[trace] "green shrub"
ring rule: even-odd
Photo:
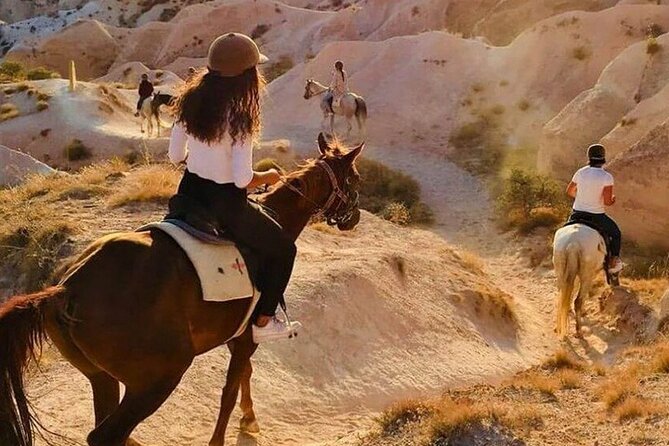
[[[285,172],[285,169],[280,165],[278,161],[272,158],[265,158],[258,161],[254,166],[254,170],[260,172],[265,172],[271,169],[275,169],[280,172]]]
[[[25,79],[25,71],[23,66],[17,62],[5,61],[0,64],[0,82],[4,83],[8,83],[20,81]]]
[[[450,156],[453,161],[465,169],[475,174],[488,174],[498,171],[501,167],[501,163],[508,148],[506,137],[499,124],[499,114],[494,110],[479,112],[478,120],[467,123],[454,131],[449,138],[449,145],[455,149]]]
[[[294,63],[292,59],[288,56],[284,56],[286,55],[280,57],[276,63],[269,65],[264,74],[268,83],[271,82],[284,74],[289,71],[294,67]]]
[[[40,80],[60,78],[61,76],[60,74],[52,70],[50,70],[44,67],[39,67],[32,69],[28,70],[25,77],[29,80]]]
[[[37,111],[43,111],[49,108],[49,106],[48,102],[44,101],[39,101],[36,103],[36,107]]]
[[[416,224],[428,224],[432,222],[434,217],[429,207],[420,201],[420,186],[413,178],[390,168],[378,162],[364,158],[359,158],[356,165],[361,176],[360,195],[360,207],[373,213],[383,216],[388,215],[386,212],[391,205],[395,205],[390,210],[399,210],[396,205],[401,204],[409,215],[409,222]]]
[[[29,90],[30,86],[29,85],[25,83],[21,83],[16,87],[18,92],[24,92],[28,90]]]
[[[570,207],[568,199],[561,186],[553,180],[537,174],[529,173],[520,169],[514,169],[509,177],[504,181],[502,191],[497,200],[497,206],[503,220],[509,227],[518,229],[522,232],[529,232],[538,227],[547,227],[554,228],[567,217]]]
[[[87,159],[91,157],[92,153],[91,149],[84,145],[82,141],[78,139],[74,139],[65,147],[64,151],[64,155],[67,160],[72,161],[79,161]]]
[[[660,44],[655,37],[650,37],[647,39],[646,50],[647,54],[652,55],[656,54],[657,53],[662,49]]]
[[[522,111],[526,111],[530,108],[530,104],[529,101],[528,101],[524,99],[524,100],[519,101],[517,105],[520,110]]]
[[[583,61],[589,58],[591,54],[588,48],[587,48],[583,46],[579,46],[579,47],[573,49],[572,52],[572,56],[576,59],[582,61]]]
[[[48,102],[51,98],[51,96],[45,93],[41,92],[40,91],[37,95],[37,100],[40,101]]]

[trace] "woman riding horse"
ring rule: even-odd
[[[291,275],[296,254],[295,244],[284,232],[281,226],[247,198],[247,190],[263,185],[272,185],[280,181],[280,174],[274,169],[264,172],[254,172],[252,168],[254,140],[260,129],[260,91],[264,84],[256,65],[266,60],[252,39],[242,34],[230,33],[215,40],[209,50],[207,71],[191,77],[176,101],[176,122],[173,129],[169,151],[170,160],[175,163],[186,161],[187,169],[179,186],[178,193],[191,199],[208,210],[217,218],[219,227],[233,240],[251,248],[261,261],[261,267],[268,278],[260,284],[261,297],[256,311],[257,315],[253,329],[255,343],[290,337],[302,326],[297,322],[289,323],[274,317]]]

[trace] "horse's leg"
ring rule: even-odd
[[[242,337],[234,341],[229,346],[232,353],[226,379],[226,383],[222,393],[220,411],[219,416],[215,430],[209,445],[212,446],[223,446],[225,442],[225,433],[230,417],[235,405],[244,373],[250,365],[250,359],[257,348],[257,344],[253,343],[250,327]]]
[[[358,128],[358,132],[360,136],[360,137],[363,141],[366,137],[366,128],[364,119],[361,115],[356,113],[356,117]]]
[[[120,394],[119,383],[117,380],[92,363],[81,351],[72,340],[64,326],[58,322],[55,309],[49,309],[49,313],[45,319],[45,324],[50,338],[64,357],[83,374],[89,379],[92,388],[94,401],[95,422],[95,426],[100,425],[119,405]]]
[[[168,376],[145,385],[137,385],[129,386],[119,407],[88,435],[87,441],[90,446],[123,446],[134,443],[129,439],[130,435],[137,425],[156,411],[164,402],[174,390],[181,379],[183,371],[172,376]]]
[[[144,126],[145,118],[142,113],[141,121],[140,125],[141,133],[145,133]]]
[[[335,115],[336,114],[332,113],[330,115],[330,135],[334,137],[335,135]]]
[[[250,358],[242,374],[241,383],[241,398],[240,405],[243,415],[240,421],[240,430],[245,433],[256,434],[260,432],[260,428],[255,414],[253,408],[253,403],[251,395],[251,384],[250,382],[253,370]]]
[[[590,290],[592,286],[593,278],[590,274],[584,273],[582,271],[580,278],[580,284],[578,294],[575,300],[575,305],[576,335],[581,338],[582,334],[582,322],[583,304],[585,299],[589,296]]]
[[[573,264],[565,253],[554,260],[554,265],[556,273],[558,286],[560,294],[557,301],[557,313],[556,334],[562,339],[566,337],[568,330],[569,320],[569,316],[572,300],[575,282],[577,265]]]
[[[347,131],[346,138],[348,139],[350,136],[353,126],[351,121],[352,115],[347,115],[346,117],[347,127]]]

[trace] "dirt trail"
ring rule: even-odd
[[[435,213],[436,223],[432,229],[454,246],[460,246],[481,257],[485,264],[485,271],[494,281],[497,286],[515,298],[524,328],[531,342],[525,346],[527,353],[536,356],[549,355],[562,346],[590,362],[611,361],[620,350],[625,348],[630,340],[620,334],[602,327],[608,320],[600,315],[596,297],[586,301],[584,335],[582,340],[569,339],[562,343],[558,342],[553,331],[555,320],[554,308],[556,292],[555,276],[548,257],[540,267],[530,267],[529,253],[534,249],[541,251],[546,248],[534,245],[547,242],[540,238],[520,239],[509,234],[502,234],[495,223],[494,206],[487,187],[482,180],[463,170],[443,156],[427,153],[408,154],[406,150],[369,148],[367,155],[412,176],[421,184],[422,197]]]
[[[298,244],[301,253],[289,293],[292,307],[306,326],[303,342],[264,346],[254,358],[255,370],[253,386],[256,409],[263,433],[257,438],[237,434],[238,409],[232,416],[227,442],[238,445],[352,446],[373,422],[373,416],[398,399],[435,395],[446,387],[498,380],[537,363],[558,348],[552,332],[555,293],[552,275],[548,269],[530,270],[520,242],[498,232],[492,219],[492,205],[485,186],[478,180],[439,156],[369,148],[366,154],[413,176],[422,184],[425,201],[435,210],[437,222],[431,233],[398,228],[366,216],[356,234],[324,238],[317,231],[308,231]],[[197,359],[165,406],[138,427],[135,437],[147,445],[180,444],[207,444],[215,424],[228,358],[227,348],[219,348]],[[509,343],[494,335],[498,321],[487,322],[492,326],[473,326],[466,316],[446,307],[447,282],[459,271],[434,254],[434,246],[446,246],[441,238],[454,246],[477,254],[485,264],[484,268],[497,287],[513,296],[520,327],[516,342]],[[92,402],[87,380],[55,353],[49,350],[44,374],[31,382],[31,394],[44,423],[53,430],[82,442],[92,422]],[[111,213],[98,203],[90,203],[90,225],[100,232],[136,227],[150,215],[121,209]],[[412,288],[405,292],[384,259],[413,250],[417,251],[406,256],[414,273]],[[73,204],[72,213],[81,212],[80,205]]]

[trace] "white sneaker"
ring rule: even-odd
[[[267,325],[263,327],[259,327],[254,324],[252,327],[253,335],[253,339],[256,344],[284,339],[289,339],[297,335],[297,331],[303,326],[299,321],[291,321],[290,325],[284,321],[277,319],[279,318],[273,317]]]
[[[625,265],[620,258],[617,258],[613,266],[609,267],[608,272],[611,274],[616,274],[620,272],[621,272]]]

